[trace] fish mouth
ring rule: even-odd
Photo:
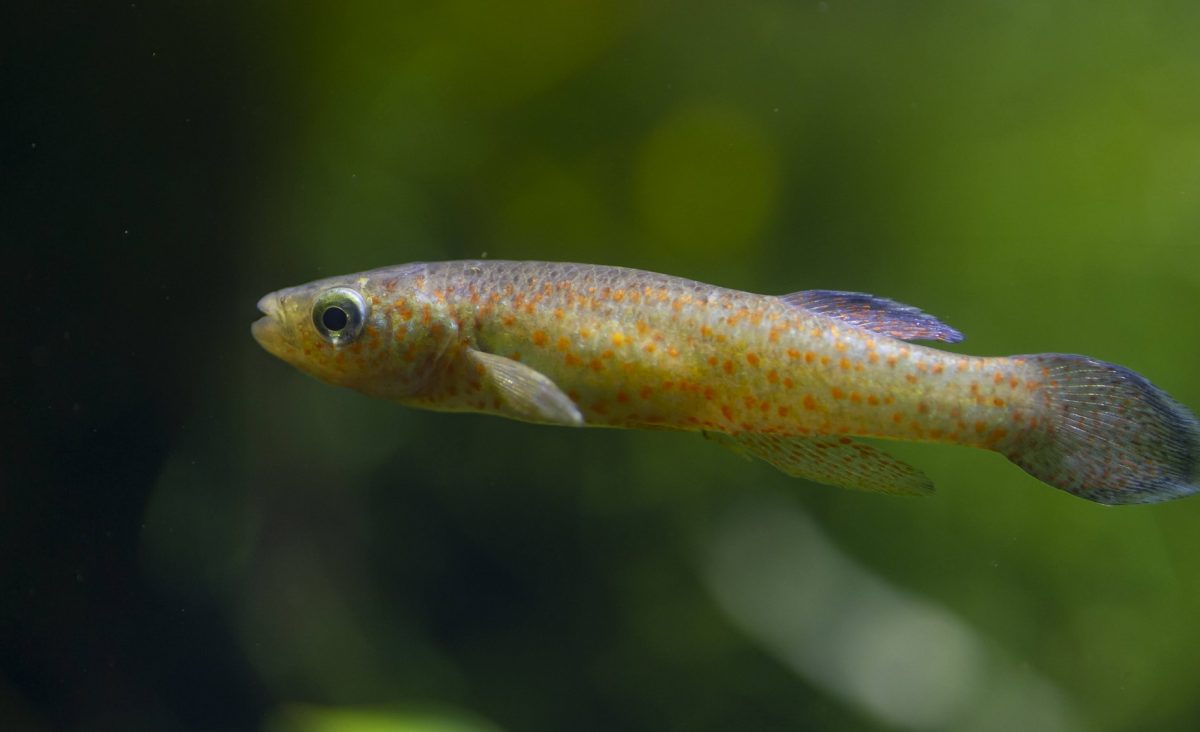
[[[251,331],[252,335],[259,345],[272,354],[281,357],[287,352],[289,345],[284,336],[281,319],[282,311],[280,300],[277,293],[270,293],[259,300],[256,307],[265,316],[258,319],[251,324]]]

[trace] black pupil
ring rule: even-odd
[[[331,306],[324,310],[322,317],[322,323],[329,331],[339,331],[345,328],[349,321],[349,317],[346,311],[342,308],[338,306]]]

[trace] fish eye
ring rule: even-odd
[[[368,313],[367,302],[359,292],[348,287],[336,287],[321,293],[315,300],[312,315],[313,324],[322,337],[334,345],[342,345],[352,342],[364,328]]]

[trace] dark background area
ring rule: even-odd
[[[923,307],[967,332],[966,353],[1082,352],[1131,366],[1196,408],[1200,275],[1200,15],[1189,3],[612,3],[456,1],[305,8],[265,3],[62,3],[6,8],[0,60],[0,232],[7,278],[0,483],[0,727],[23,730],[188,730],[929,729],[1194,729],[1200,713],[1194,682],[1200,661],[1200,503],[1106,510],[1048,489],[995,456],[952,447],[898,446],[895,452],[935,477],[940,495],[920,502],[838,492],[788,479],[687,435],[552,430],[490,419],[404,411],[305,379],[258,349],[248,334],[261,293],[327,275],[416,260],[486,256],[619,263],[767,293],[818,287],[872,291]]]

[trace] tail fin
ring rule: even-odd
[[[1042,354],[1018,357],[1042,372],[1047,408],[1037,425],[1013,444],[1009,457],[1021,468],[1050,485],[1086,499],[1106,504],[1154,503],[1186,496],[1200,491],[1200,422],[1185,408],[1137,373],[1123,367],[1079,355]]]

